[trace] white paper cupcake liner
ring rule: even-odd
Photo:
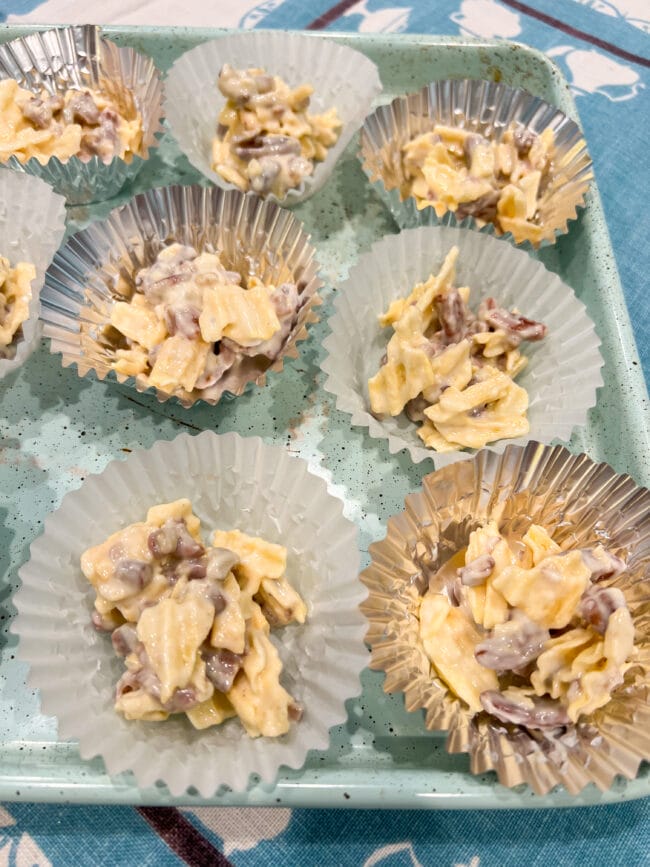
[[[478,229],[476,222],[470,216],[459,222],[451,210],[439,218],[433,206],[418,209],[414,197],[401,200],[399,186],[404,180],[401,165],[401,147],[415,136],[433,128],[434,124],[457,127],[492,138],[499,138],[512,123],[520,123],[537,134],[548,128],[554,131],[556,152],[552,179],[540,205],[541,222],[550,228],[540,245],[532,245],[530,241],[520,243],[523,247],[546,246],[568,231],[568,223],[576,218],[593,176],[592,164],[583,135],[577,124],[555,107],[523,90],[515,89],[499,83],[480,80],[463,79],[434,81],[417,92],[398,97],[390,104],[377,108],[366,120],[361,132],[360,158],[364,171],[401,228],[423,225],[458,225]],[[493,235],[496,230],[493,223],[488,223],[479,231]],[[512,234],[508,232],[501,236],[514,242]]]
[[[172,134],[193,166],[215,184],[225,189],[236,189],[211,168],[211,145],[216,132],[218,115],[225,101],[216,84],[221,67],[226,63],[236,68],[260,67],[282,78],[293,88],[306,82],[314,87],[310,108],[311,113],[319,113],[335,106],[343,126],[337,142],[330,148],[324,161],[315,163],[313,172],[298,188],[289,190],[281,201],[271,194],[267,199],[291,206],[303,201],[320,189],[329,178],[338,159],[369,111],[373,100],[382,90],[376,65],[359,52],[323,38],[281,31],[251,31],[227,35],[198,46],[181,56],[173,65],[166,80],[165,112]]]
[[[449,250],[455,245],[459,247],[455,285],[471,287],[470,305],[474,311],[483,298],[493,295],[500,305],[547,324],[547,335],[542,341],[522,344],[522,352],[530,361],[515,381],[528,391],[530,432],[524,437],[490,443],[487,447],[500,452],[509,443],[568,441],[574,428],[585,423],[588,409],[596,404],[596,390],[602,385],[600,341],[585,308],[572,289],[525,252],[498,239],[464,228],[440,226],[404,230],[398,235],[384,237],[362,255],[338,293],[329,322],[331,333],[323,342],[328,354],[321,367],[328,376],[323,387],[336,397],[336,406],[352,416],[352,424],[367,427],[371,438],[387,439],[391,454],[406,448],[415,463],[431,457],[437,467],[473,456],[474,449],[439,453],[425,447],[417,434],[418,426],[403,415],[379,419],[371,414],[366,382],[378,371],[391,331],[380,327],[377,319],[394,298],[405,297],[416,284],[439,270]]]
[[[72,87],[80,88],[89,87],[122,99],[125,91],[131,94],[142,116],[143,126],[142,156],[136,155],[128,163],[116,156],[108,165],[95,155],[86,163],[75,156],[64,162],[53,156],[44,166],[34,157],[22,165],[16,157],[11,157],[6,164],[9,168],[41,177],[66,198],[68,204],[84,204],[106,200],[114,196],[139,172],[161,133],[163,87],[160,73],[150,58],[130,48],[120,48],[102,37],[100,28],[93,25],[83,25],[37,32],[0,45],[0,78],[14,78],[22,87],[39,93],[44,87],[49,93],[63,92]]]
[[[63,366],[76,365],[80,376],[93,375],[102,380],[109,376],[134,387],[140,392],[151,391],[162,402],[173,396],[186,408],[201,400],[214,405],[225,395],[240,395],[251,382],[263,386],[270,371],[282,371],[284,359],[298,356],[297,343],[307,337],[307,325],[318,320],[312,309],[321,302],[316,290],[321,286],[314,248],[301,223],[289,211],[250,195],[194,185],[159,187],[137,196],[126,205],[111,212],[105,220],[93,224],[71,237],[57,254],[47,274],[42,296],[44,335],[51,338],[51,352],[61,353]],[[263,282],[276,285],[289,281],[296,282],[302,300],[297,317],[278,358],[242,357],[209,392],[197,399],[196,394],[180,390],[172,395],[149,387],[145,379],[116,375],[110,366],[114,353],[101,339],[101,331],[110,320],[110,309],[116,298],[113,287],[118,274],[132,274],[152,264],[161,248],[172,240],[193,246],[200,251],[208,244],[218,251],[227,267],[247,275],[256,274]]]
[[[66,494],[58,510],[46,519],[43,534],[31,545],[29,561],[19,571],[22,583],[14,598],[18,614],[11,629],[20,637],[18,655],[30,665],[29,685],[40,690],[42,712],[57,718],[59,739],[77,739],[82,758],[102,757],[111,776],[131,769],[140,788],[162,781],[175,797],[194,786],[204,798],[212,796],[222,785],[241,791],[254,773],[270,785],[282,766],[300,768],[309,750],[327,748],[330,728],[346,719],[345,701],[361,692],[359,676],[368,658],[363,641],[364,621],[357,607],[366,594],[358,579],[357,529],[343,516],[342,503],[322,479],[311,473],[305,460],[290,456],[282,447],[264,445],[260,439],[206,432],[194,437],[185,434],[111,464],[99,475],[89,477],[78,490]],[[131,522],[143,520],[150,505],[171,501],[187,496],[201,520],[205,540],[213,529],[237,528],[287,547],[287,576],[308,604],[307,623],[271,632],[284,664],[281,683],[305,708],[303,719],[281,738],[249,738],[237,720],[197,732],[186,719],[174,715],[162,723],[125,721],[113,708],[115,686],[123,668],[106,634],[97,634],[90,622],[94,593],[79,568],[80,553]]]
[[[585,455],[573,455],[561,446],[550,447],[531,442],[524,448],[509,445],[501,456],[483,449],[474,460],[452,465],[423,477],[423,490],[406,497],[405,511],[388,519],[386,538],[370,546],[371,565],[360,575],[370,594],[361,607],[370,624],[366,638],[372,649],[370,668],[386,672],[384,691],[403,692],[407,711],[424,710],[423,724],[431,731],[447,731],[447,751],[469,753],[472,773],[480,774],[493,769],[504,786],[529,785],[542,796],[559,784],[575,795],[591,782],[605,792],[619,774],[633,780],[642,761],[650,758],[650,490],[638,487],[628,475],[618,475],[606,464],[597,464]],[[503,533],[520,539],[532,523],[543,525],[564,551],[601,544],[628,562],[626,571],[601,585],[618,587],[624,594],[635,626],[635,656],[622,684],[613,691],[610,703],[562,730],[530,731],[522,726],[504,724],[484,712],[474,716],[434,672],[418,638],[420,594],[441,565],[466,546],[471,530],[492,519]]]
[[[65,229],[65,200],[54,192],[50,186],[38,178],[0,169],[0,255],[8,259],[13,267],[22,261],[35,265],[36,276],[31,285],[31,296],[28,319],[22,324],[22,337],[18,339],[14,359],[0,359],[0,379],[21,365],[28,357],[37,345],[41,331],[39,320],[40,304],[40,293],[45,277],[45,272],[61,242]]]

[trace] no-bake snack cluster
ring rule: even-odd
[[[0,358],[11,359],[15,357],[18,342],[22,336],[22,327],[29,314],[29,303],[32,295],[31,282],[36,277],[36,271],[32,263],[20,262],[13,267],[8,259],[0,256]]]
[[[64,162],[75,156],[85,163],[95,156],[105,163],[110,163],[115,156],[127,161],[140,152],[142,140],[142,116],[132,103],[127,108],[115,104],[108,95],[88,89],[72,89],[53,95],[44,90],[39,95],[23,88],[13,79],[0,80],[0,162],[5,162],[13,155],[23,164],[33,157],[45,165],[52,156]]]
[[[226,181],[245,191],[251,190],[262,196],[272,193],[279,199],[284,198],[288,190],[299,187],[305,177],[312,174],[314,162],[324,161],[329,148],[336,143],[341,127],[335,106],[322,115],[308,112],[313,87],[307,83],[292,89],[278,76],[257,68],[238,70],[225,63],[219,74],[217,87],[228,100],[219,115],[217,134],[212,143],[212,168]]]
[[[307,33],[253,30],[228,34],[187,51],[174,62],[165,80],[165,109],[169,128],[181,150],[197,170],[220,188],[250,192],[290,207],[306,200],[329,182],[334,168],[363,121],[382,88],[376,65],[365,55],[334,40],[312,39]]]
[[[524,447],[509,444],[501,455],[484,449],[471,460],[459,462],[423,477],[423,489],[407,498],[405,511],[389,519],[385,539],[371,545],[372,564],[360,575],[370,594],[362,608],[369,622],[367,639],[372,649],[370,668],[385,671],[384,691],[404,693],[407,710],[422,710],[426,729],[447,732],[448,750],[469,753],[473,773],[495,770],[504,785],[528,784],[540,795],[560,784],[574,795],[591,782],[606,791],[619,773],[632,780],[646,755],[645,734],[650,714],[645,698],[650,670],[650,638],[646,616],[650,556],[649,491],[637,487],[631,479],[564,448],[531,442]]]
[[[584,138],[577,124],[550,104],[525,91],[481,79],[437,80],[418,91],[397,98],[389,105],[381,106],[367,118],[362,130],[360,156],[365,172],[401,227],[461,223],[498,234],[507,234],[516,243],[536,247],[556,241],[583,206],[594,173]]]
[[[237,715],[249,736],[277,737],[287,732],[291,721],[302,717],[302,709],[280,684],[281,660],[269,637],[270,628],[305,622],[307,611],[305,603],[285,578],[287,549],[235,530],[214,530],[210,546],[203,543],[199,519],[193,513],[189,499],[150,507],[145,521],[127,526],[81,556],[81,568],[97,593],[92,621],[99,630],[110,632],[115,653],[124,658],[126,671],[117,683],[115,709],[129,720],[163,721],[174,713],[184,713],[195,728],[205,729]]]
[[[155,150],[162,128],[162,77],[153,60],[129,47],[121,47],[104,37],[98,25],[82,25],[39,31],[0,44],[0,165],[42,178],[71,205],[97,203],[113,198],[136,175]]]
[[[146,386],[152,386],[167,394],[179,393],[208,399],[224,375],[245,357],[263,356],[271,362],[278,356],[295,322],[302,301],[295,283],[286,282],[277,287],[265,284],[253,275],[246,282],[239,272],[226,270],[217,252],[200,252],[187,245],[172,243],[161,250],[151,266],[139,270],[135,276],[135,290],[128,301],[117,300],[110,310],[110,324],[104,332],[105,340],[115,346],[112,367],[118,373],[139,378]],[[123,282],[116,287],[117,296],[129,294],[129,285]]]
[[[370,405],[374,414],[396,416],[404,410],[411,421],[422,422],[417,434],[425,444],[439,452],[452,451],[465,447],[479,448],[494,440],[521,436],[529,431],[527,418],[528,394],[513,381],[528,363],[519,348],[523,341],[542,340],[546,333],[546,325],[500,307],[494,296],[482,301],[475,315],[468,306],[470,287],[455,287],[455,266],[459,251],[455,246],[447,255],[440,271],[414,287],[409,296],[394,300],[379,321],[382,327],[392,326],[394,332],[388,343],[385,359],[377,374],[368,381]]]
[[[530,729],[554,729],[571,724],[609,703],[613,689],[620,686],[634,652],[634,626],[622,590],[602,585],[624,572],[626,563],[602,546],[563,551],[543,527],[533,523],[522,537],[509,543],[493,520],[472,531],[466,550],[458,552],[444,567],[446,578],[431,576],[429,588],[422,597],[419,613],[419,637],[433,669],[474,714],[486,711],[504,723],[514,723]]]
[[[499,232],[511,232],[517,241],[528,240],[538,245],[544,233],[544,227],[539,224],[539,203],[553,173],[554,137],[552,129],[546,129],[539,135],[520,124],[511,124],[499,139],[490,139],[469,130],[436,124],[431,131],[418,135],[401,148],[402,165],[404,181],[399,189],[402,197],[414,196],[418,209],[432,207],[441,218],[450,210],[459,222],[471,216],[480,228],[489,222],[494,224]]]

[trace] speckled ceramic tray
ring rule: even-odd
[[[54,720],[40,715],[37,696],[25,686],[26,668],[15,659],[15,637],[8,632],[18,568],[27,559],[30,542],[40,533],[45,515],[88,474],[100,471],[111,459],[183,431],[217,430],[259,435],[327,468],[347,495],[346,514],[360,526],[363,565],[368,564],[367,545],[383,536],[385,518],[403,508],[403,499],[433,467],[429,461],[414,466],[406,453],[390,456],[386,442],[370,439],[363,429],[351,428],[348,416],[336,411],[319,372],[332,294],[359,252],[397,226],[367,183],[355,155],[356,142],[346,152],[326,188],[295,210],[317,244],[325,283],[323,315],[297,361],[290,362],[267,389],[256,388],[234,400],[185,410],[172,400],[165,404],[118,384],[78,379],[74,369],[63,369],[44,343],[21,369],[2,383],[0,421],[3,437],[0,455],[0,657],[0,799],[146,804],[201,804],[199,795],[173,799],[163,786],[138,791],[130,775],[108,778],[101,761],[82,762],[75,743],[58,742]],[[619,782],[607,794],[590,787],[574,798],[561,791],[539,798],[527,790],[510,790],[497,785],[495,775],[471,776],[467,756],[446,754],[443,736],[425,731],[420,714],[406,714],[401,695],[384,695],[381,674],[365,672],[363,696],[349,703],[348,723],[334,730],[329,751],[311,754],[301,772],[282,772],[275,787],[255,786],[243,794],[221,793],[210,802],[217,804],[370,807],[508,808],[581,805],[620,801],[650,794],[650,769],[645,765],[635,782]],[[572,286],[588,308],[603,342],[605,384],[585,429],[571,440],[572,451],[584,451],[649,484],[647,397],[597,190],[592,188],[586,209],[568,235],[538,256]],[[385,89],[382,101],[415,89],[436,77],[487,77],[528,89],[576,117],[575,107],[560,73],[543,55],[522,46],[425,37],[375,37],[342,35],[335,37],[366,53],[378,64]],[[155,157],[140,171],[135,186],[110,203],[71,211],[71,231],[99,217],[137,191],[165,183],[196,181],[197,174],[166,137]],[[105,28],[109,38],[150,54],[165,69],[184,51],[219,34],[215,31]],[[0,28],[0,41],[25,33],[26,28]]]

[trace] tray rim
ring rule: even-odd
[[[24,762],[17,760],[11,770],[0,770],[0,800],[51,803],[103,804],[143,806],[274,806],[316,808],[450,809],[525,809],[582,807],[634,800],[650,795],[650,765],[645,764],[636,778],[602,793],[591,785],[574,797],[561,789],[542,796],[503,787],[491,776],[491,789],[486,791],[480,777],[466,773],[462,784],[477,791],[449,792],[425,791],[426,781],[400,789],[386,790],[388,767],[374,770],[368,764],[335,770],[332,780],[319,782],[323,772],[316,766],[295,772],[282,768],[275,785],[270,787],[256,785],[241,793],[234,792],[208,798],[186,794],[172,798],[164,787],[138,788],[128,774],[111,779],[102,769],[92,771],[92,779],[55,779],[35,781],[30,774],[21,775],[20,770]],[[563,106],[580,125],[580,117],[565,77],[555,62],[541,51],[523,43],[508,40],[426,34],[365,34],[356,32],[300,31],[316,38],[325,38],[351,43],[361,51],[363,45],[428,47],[455,45],[478,49],[508,47],[535,58],[536,63],[546,67],[563,91]],[[648,387],[639,359],[631,323],[596,180],[594,178],[589,195],[589,206],[601,217],[601,252],[610,264],[605,282],[609,284],[608,301],[614,305],[611,320],[616,332],[617,350],[626,366],[632,393],[647,404]],[[225,28],[201,27],[155,27],[111,24],[100,27],[108,39],[147,36],[187,37],[205,41],[239,31]],[[34,32],[65,27],[61,24],[8,24],[4,21],[0,26],[0,43]],[[75,743],[58,741],[51,747],[71,752],[80,771],[92,764],[80,759]],[[426,769],[403,768],[391,772],[411,776],[413,780],[426,777]],[[647,454],[650,450],[650,409],[642,430]],[[599,272],[606,269],[600,260],[595,264]],[[347,774],[347,780],[337,779],[338,774]],[[377,776],[382,777],[382,784],[372,778]],[[354,782],[350,782],[350,770],[354,775]]]

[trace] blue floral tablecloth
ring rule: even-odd
[[[484,812],[345,811],[238,808],[200,808],[196,809],[56,806],[19,803],[0,806],[0,865],[158,865],[356,865],[390,867],[453,867],[507,867],[511,865],[602,865],[650,865],[650,799],[617,805],[560,811]],[[433,0],[265,0],[218,0],[211,5],[167,0],[117,0],[106,5],[92,0],[0,0],[0,23],[92,23],[318,29],[426,33],[506,38],[529,43],[553,58],[571,83],[590,148],[646,379],[650,376],[648,277],[650,269],[649,218],[646,212],[650,173],[650,0]]]

